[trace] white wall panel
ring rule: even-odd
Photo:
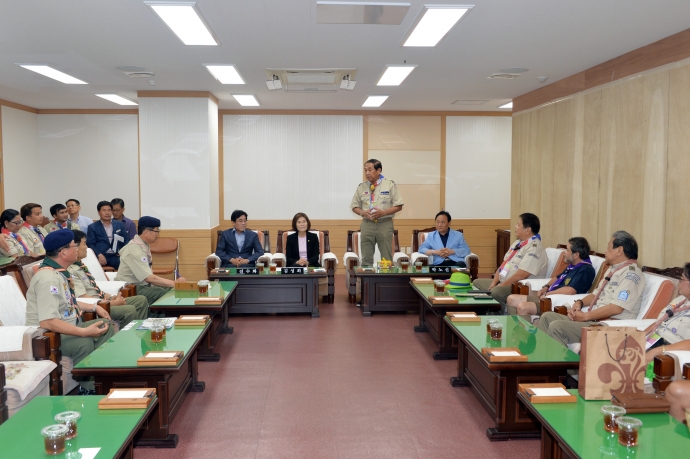
[[[2,120],[3,172],[4,199],[6,208],[12,208],[18,211],[23,204],[30,202],[40,203],[45,207],[41,200],[41,188],[46,185],[41,179],[38,134],[38,115],[33,113],[2,106],[1,111]]]
[[[81,213],[95,220],[98,216],[96,204],[100,201],[120,198],[125,201],[125,216],[134,219],[139,219],[138,123],[136,114],[40,114],[38,118],[38,142],[40,151],[41,203],[43,207],[44,215],[50,218],[49,207],[57,203],[65,203],[67,199],[74,198],[80,201],[82,209]]]
[[[207,229],[214,226],[211,215],[218,213],[217,186],[213,197],[214,179],[217,174],[217,161],[213,165],[213,157],[217,158],[217,141],[212,138],[217,132],[217,107],[207,98],[139,98],[140,154],[142,215],[150,215],[161,219],[163,227],[169,229]],[[216,129],[212,128],[215,109]]]
[[[506,117],[454,117],[448,116],[446,127],[446,194],[445,198],[446,208],[454,218],[510,218],[512,118]]]
[[[440,185],[440,165],[441,151],[422,151],[416,150],[412,151],[402,150],[369,150],[368,155],[369,159],[373,158],[377,159],[381,162],[383,169],[383,175],[398,184]]]
[[[223,120],[224,191],[224,218],[229,220],[232,210],[239,209],[246,211],[251,219],[290,219],[298,212],[306,212],[311,219],[340,219],[357,218],[351,211],[349,206],[357,185],[362,181],[363,135],[361,116],[260,115],[224,115]]]

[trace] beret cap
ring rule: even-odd
[[[142,216],[138,221],[138,228],[153,228],[160,227],[161,222],[160,221],[160,220],[154,217],[148,216]]]
[[[54,251],[70,244],[74,239],[74,234],[72,230],[66,229],[61,229],[56,231],[50,232],[45,238],[43,243],[45,250],[49,252]]]

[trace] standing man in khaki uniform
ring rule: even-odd
[[[154,274],[151,269],[152,257],[150,245],[157,240],[160,230],[160,219],[148,216],[139,218],[138,225],[138,234],[124,247],[120,251],[120,265],[115,280],[130,283],[137,285],[137,293],[146,297],[150,306],[175,286],[175,281],[163,278]],[[185,282],[185,278],[179,277],[176,281]]]
[[[597,320],[615,319],[628,320],[636,318],[641,304],[642,294],[646,285],[644,274],[636,263],[638,255],[638,246],[634,237],[625,231],[618,231],[613,234],[606,251],[605,256],[606,261],[611,265],[606,275],[600,282],[596,290],[582,299],[575,301],[566,316],[553,312],[546,312],[541,317],[538,328],[565,345],[581,342],[581,329],[595,324]],[[586,306],[590,306],[587,312],[581,310]]]
[[[546,276],[548,262],[544,247],[541,242],[539,217],[531,213],[523,213],[518,218],[515,229],[518,242],[505,254],[503,263],[498,267],[492,279],[477,279],[473,282],[476,289],[490,290],[493,298],[502,305],[502,310],[506,313],[507,298],[511,293],[511,284],[529,278],[542,278]]]
[[[37,326],[61,334],[61,342],[60,349],[63,355],[72,357],[74,366],[113,336],[115,329],[107,324],[111,317],[101,306],[78,303],[71,285],[72,281],[67,268],[77,260],[77,245],[73,243],[74,235],[70,230],[59,230],[51,233],[45,238],[46,255],[40,268],[32,279],[26,295],[26,326]],[[94,395],[94,382],[92,378],[80,382],[79,395]],[[81,311],[95,312],[101,319],[85,322],[81,317]]]
[[[382,175],[382,163],[375,159],[370,159],[364,165],[365,178],[368,180],[358,185],[350,206],[353,212],[362,217],[360,240],[361,240],[363,266],[372,266],[374,262],[375,245],[377,244],[382,258],[392,261],[392,243],[394,231],[393,220],[394,214],[400,211],[405,203],[399,194],[395,183]]]
[[[87,255],[86,234],[80,230],[72,230],[74,236],[74,240],[78,247],[78,260],[67,268],[71,274],[74,284],[74,290],[76,298],[94,298],[109,301],[111,308],[110,313],[112,318],[117,321],[123,326],[134,320],[145,320],[148,316],[148,302],[145,296],[138,295],[125,298],[119,295],[111,295],[104,292],[100,289],[95,279],[86,266],[81,262]]]
[[[46,252],[43,244],[45,237],[48,233],[41,225],[43,221],[42,206],[35,203],[28,203],[20,208],[20,214],[24,222],[22,226],[17,232],[22,238],[24,242],[33,256],[38,256],[45,255]]]

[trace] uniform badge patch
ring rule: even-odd
[[[567,278],[564,283],[566,286],[569,285],[571,279],[569,278]]]
[[[148,263],[148,259],[146,257],[142,257],[142,262],[146,263],[147,265]]]
[[[638,275],[633,272],[629,272],[626,276],[625,279],[630,280],[636,284],[636,285],[639,284],[640,278]]]
[[[618,299],[622,301],[627,301],[627,300],[629,296],[629,291],[627,290],[623,290],[625,291],[621,291],[618,296]]]
[[[58,292],[58,288],[54,286],[50,286],[50,293],[53,294],[57,294]]]

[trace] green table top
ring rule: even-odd
[[[492,298],[459,297],[455,295],[457,294],[466,292],[462,290],[450,289],[446,289],[446,294],[452,294],[458,301],[460,306],[483,305],[497,304],[497,302]],[[433,284],[416,284],[411,282],[410,285],[423,297],[427,298],[432,295],[436,295],[435,289]],[[456,305],[438,305],[448,308]]]
[[[185,355],[189,355],[195,343],[204,332],[211,322],[209,321],[206,326],[197,326],[173,327],[166,331],[166,335],[161,343],[151,343],[149,330],[136,330],[142,321],[134,321],[135,325],[128,330],[121,330],[110,339],[85,358],[73,368],[78,369],[111,368],[152,368],[150,367],[137,367],[136,361],[148,351],[174,351],[184,351]]]
[[[603,415],[599,412],[602,406],[611,403],[607,401],[586,401],[578,395],[576,403],[544,404],[536,404],[530,405],[566,443],[576,453],[583,458],[622,458],[635,457],[639,459],[646,458],[673,458],[686,457],[690,448],[690,434],[686,425],[679,422],[666,413],[636,414],[629,415],[641,420],[643,424],[639,434],[639,442],[637,447],[629,448],[620,445],[616,434],[610,434],[603,429]],[[569,390],[576,395],[578,390]]]
[[[50,397],[44,396],[34,398],[11,418],[0,426],[0,456],[10,458],[64,458],[66,454],[51,456],[45,454],[43,438],[41,434],[41,428],[54,424],[54,415],[66,411],[77,411],[81,413],[81,418],[78,422],[78,436],[67,442],[68,446],[67,451],[76,451],[80,448],[101,448],[96,458],[114,458],[124,443],[155,402],[150,405],[149,409],[99,410],[97,404],[104,396],[58,396]]]
[[[7,265],[13,262],[14,260],[14,258],[10,257],[4,257],[0,256],[0,267]]]
[[[152,306],[179,307],[183,307],[187,308],[194,305],[194,301],[199,298],[198,290],[176,290],[172,289],[155,302]],[[208,297],[221,297],[225,299],[230,295],[239,283],[235,281],[212,281],[209,287]]]
[[[521,353],[528,356],[528,362],[579,362],[579,355],[573,352],[518,316],[480,316],[481,322],[451,322],[448,317],[443,318],[449,326],[464,336],[477,351],[481,353],[481,348],[514,347],[518,348]],[[492,340],[486,330],[486,322],[490,319],[494,319],[503,324],[502,340]]]

